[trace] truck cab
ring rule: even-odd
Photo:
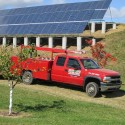
[[[119,89],[121,86],[120,74],[117,72],[111,70],[105,69],[100,68],[96,62],[90,58],[83,58],[75,56],[60,55],[59,57],[58,55],[53,63],[51,75],[51,80],[54,81],[59,82],[66,83],[83,87],[83,88],[87,93],[89,96],[94,97],[98,95],[100,91],[103,92],[108,91],[112,91],[119,90]]]

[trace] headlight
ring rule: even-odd
[[[111,81],[111,77],[104,77],[103,82],[110,82]]]

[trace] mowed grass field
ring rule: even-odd
[[[19,86],[18,85],[14,91],[13,100],[13,111],[17,113],[17,116],[13,117],[6,117],[0,116],[0,125],[124,125],[125,123],[125,110],[123,109],[113,107],[94,103],[89,103],[85,101],[80,101],[63,97],[57,95],[57,96],[50,94],[48,94],[42,91],[33,89],[28,89],[28,87],[24,88]],[[0,112],[7,112],[8,108],[9,92],[9,88],[7,84],[8,83],[2,84],[4,83],[0,84]]]

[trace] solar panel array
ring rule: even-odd
[[[78,3],[62,4],[56,5],[52,5],[33,7],[21,8],[4,10],[0,10],[0,35],[15,35],[34,34],[43,34],[41,35],[48,34],[78,34],[83,32],[88,22],[92,19],[102,19],[109,6],[111,2],[111,0],[99,0],[101,1],[82,2]]]

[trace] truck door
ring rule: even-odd
[[[52,81],[61,82],[63,82],[64,76],[64,66],[66,61],[66,57],[62,57],[64,56],[61,57],[61,56],[57,58],[57,60],[55,60],[52,68],[52,72],[51,77]]]
[[[64,82],[76,85],[82,85],[83,83],[83,74],[84,74],[82,69],[78,60],[74,58],[68,58],[67,65],[66,63],[64,71],[64,75],[63,79],[64,77]]]

